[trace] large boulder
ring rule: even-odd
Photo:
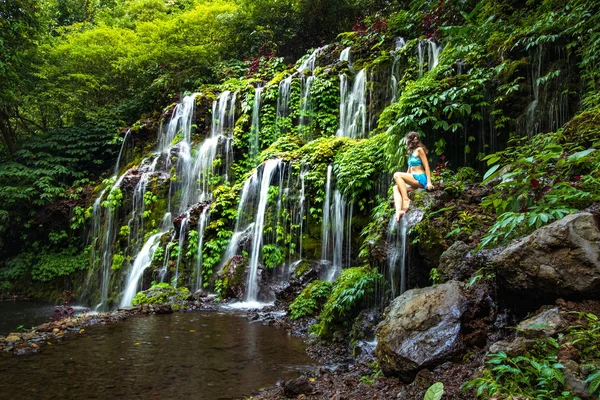
[[[464,271],[463,260],[470,251],[470,247],[465,243],[461,241],[456,241],[445,251],[441,255],[438,267],[438,271],[443,280],[451,280],[449,279],[463,280],[469,277],[471,271]]]
[[[399,376],[403,380],[409,382],[420,369],[434,366],[458,354],[462,350],[461,333],[461,319],[468,306],[468,300],[464,292],[464,287],[461,282],[450,281],[437,286],[410,290],[395,299],[386,310],[384,319],[378,326],[376,331],[378,342],[376,350],[383,372],[387,375]]]
[[[530,235],[511,244],[492,259],[499,278],[508,291],[533,295],[551,295],[555,296],[586,295],[598,298],[600,293],[600,231],[592,213],[579,213],[570,215],[560,220],[539,229]]]

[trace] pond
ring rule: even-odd
[[[4,336],[11,332],[16,332],[17,327],[21,326],[26,329],[36,326],[49,321],[53,314],[55,306],[51,304],[35,301],[18,300],[20,301],[0,301],[0,335]]]
[[[283,330],[250,322],[245,318],[221,312],[208,313],[180,313],[132,318],[113,325],[86,328],[86,332],[79,337],[43,346],[42,353],[27,357],[4,356],[0,360],[0,399],[35,398],[102,399],[116,397],[131,399],[232,399],[248,396],[260,389],[272,386],[280,379],[292,379],[313,368],[314,364],[305,353],[302,340],[290,336]]]

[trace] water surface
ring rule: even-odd
[[[304,345],[300,339],[291,337],[283,330],[252,323],[243,318],[225,313],[177,313],[168,315],[137,317],[109,326],[87,328],[83,336],[44,346],[41,354],[25,357],[0,357],[0,399],[48,399],[52,398],[73,399],[99,399],[112,398],[137,399],[232,399],[247,396],[260,389],[274,385],[277,380],[295,378],[314,366],[304,351]]]
[[[17,327],[21,326],[26,329],[36,326],[49,321],[53,314],[55,307],[50,304],[36,301],[18,300],[16,301],[0,301],[0,335],[4,336],[11,332],[16,332]]]

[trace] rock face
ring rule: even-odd
[[[379,325],[376,330],[378,341],[376,351],[384,374],[397,376],[406,381],[410,381],[420,369],[438,364],[458,354],[461,350],[461,318],[467,309],[468,301],[464,293],[462,283],[455,281],[450,281],[441,285],[419,289],[409,290],[394,300],[386,310],[385,318]]]
[[[510,245],[492,259],[499,278],[508,291],[526,293],[532,295],[546,295],[565,296],[577,294],[598,298],[600,294],[600,232],[592,214],[588,213],[581,213],[571,215],[537,230],[532,234]]]
[[[470,252],[470,247],[465,243],[461,241],[455,241],[440,257],[438,271],[443,280],[456,279],[458,280],[465,279],[469,276],[463,272],[461,267],[464,257]]]

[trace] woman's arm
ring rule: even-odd
[[[423,164],[425,171],[427,179],[427,183],[426,190],[431,190],[434,188],[432,184],[430,170],[429,164],[424,149],[419,147],[418,150],[418,154]]]

